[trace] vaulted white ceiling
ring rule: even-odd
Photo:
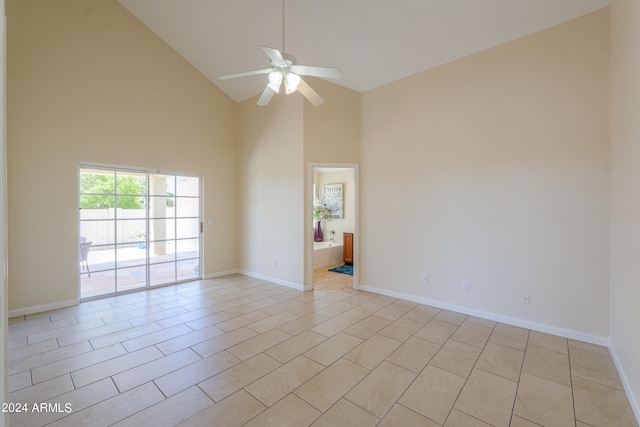
[[[338,67],[344,77],[336,83],[347,88],[362,92],[558,24],[609,5],[610,0],[287,0],[285,14],[285,51],[295,56],[300,64]],[[219,75],[270,67],[269,61],[260,46],[268,46],[282,50],[282,0],[118,0],[121,4],[214,83],[237,102],[261,93],[267,81],[267,75],[261,75],[221,81]]]

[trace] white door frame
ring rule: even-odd
[[[359,163],[319,163],[311,162],[308,164],[307,179],[307,193],[305,211],[305,219],[304,223],[305,231],[305,242],[306,262],[307,266],[304,287],[305,291],[312,290],[313,282],[313,245],[314,235],[313,228],[308,225],[313,214],[312,210],[313,202],[313,183],[314,185],[313,172],[314,168],[318,167],[339,168],[349,168],[353,170],[354,180],[355,204],[354,238],[353,247],[353,265],[354,269],[353,284],[353,289],[359,289],[359,213]]]

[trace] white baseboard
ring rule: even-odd
[[[625,372],[609,339],[608,338],[571,330],[505,316],[480,311],[445,303],[438,301],[365,285],[360,285],[359,289],[364,291],[406,300],[439,308],[453,311],[502,323],[551,334],[607,347],[609,350],[619,375],[623,384],[624,389],[633,411],[638,422],[640,423],[640,403],[638,399],[634,394],[625,374]]]
[[[304,285],[286,281],[277,278],[271,277],[256,273],[244,270],[238,270],[238,273],[251,277],[259,279],[264,280],[277,284],[289,287],[297,290],[304,291]]]
[[[637,421],[640,425],[640,403],[638,399],[635,395],[633,390],[627,378],[623,367],[619,360],[614,348],[610,343],[608,347],[621,380],[627,397],[634,413]]]
[[[240,270],[236,269],[235,269],[224,271],[203,275],[203,280],[216,278],[240,273]]]
[[[43,312],[73,306],[79,304],[79,299],[73,299],[75,300],[70,300],[58,302],[55,303],[36,306],[29,307],[10,311],[8,314],[9,318]]]
[[[406,300],[439,308],[453,311],[494,321],[537,331],[608,347],[609,343],[608,337],[603,337],[572,330],[529,321],[468,308],[420,297],[361,284],[359,289],[365,291]]]

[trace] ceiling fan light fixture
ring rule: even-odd
[[[279,93],[279,90],[282,83],[283,77],[281,72],[277,71],[272,71],[269,75],[269,80],[268,87],[274,91],[274,92]]]
[[[341,79],[341,73],[337,68],[299,65],[294,57],[286,53],[284,44],[285,38],[285,0],[282,0],[282,51],[271,47],[262,46],[262,49],[270,60],[270,68],[225,75],[219,77],[223,80],[246,76],[268,74],[268,82],[262,94],[258,100],[257,105],[262,106],[268,105],[273,95],[279,92],[284,80],[285,93],[289,94],[297,91],[314,106],[320,106],[325,102],[300,76],[309,76],[332,79]]]
[[[288,94],[292,93],[296,91],[301,80],[300,76],[294,73],[290,72],[286,74],[285,81],[285,85],[286,93]]]

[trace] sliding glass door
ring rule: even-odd
[[[175,174],[157,174],[142,170],[107,168],[96,166],[81,166],[79,174],[80,235],[79,250],[80,295],[83,299],[169,284],[200,278],[200,178]]]

